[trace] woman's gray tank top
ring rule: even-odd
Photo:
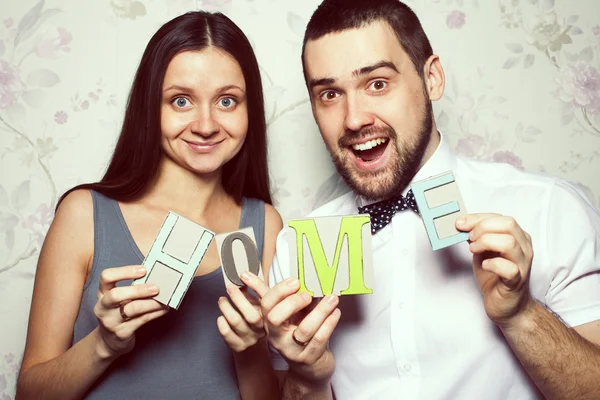
[[[131,352],[118,358],[96,382],[86,395],[88,399],[240,399],[232,353],[219,334],[216,321],[221,314],[217,305],[218,297],[227,296],[221,267],[206,275],[195,277],[178,310],[172,310],[166,315],[145,325],[136,332],[136,344]],[[101,273],[105,268],[141,264],[144,258],[134,241],[116,201],[92,191],[94,210],[94,258],[90,277],[84,288],[80,309],[74,327],[73,345],[88,334],[99,325],[93,313]],[[253,227],[261,260],[264,237],[264,202],[256,199],[243,198],[240,228]],[[123,281],[124,286],[132,281]]]

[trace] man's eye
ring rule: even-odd
[[[375,91],[381,91],[385,89],[387,85],[387,82],[383,81],[374,81],[370,86],[371,89]]]
[[[327,91],[322,94],[322,98],[325,100],[332,100],[339,96],[338,95],[335,91]]]

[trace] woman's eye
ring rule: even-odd
[[[224,108],[230,108],[234,106],[236,104],[234,99],[230,97],[224,97],[226,98],[222,98],[219,102],[219,106],[220,106]]]
[[[180,108],[184,108],[187,106],[188,106],[189,101],[184,97],[177,97],[174,101],[173,103],[178,107]]]

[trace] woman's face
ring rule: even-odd
[[[162,146],[167,156],[177,164],[196,173],[205,174],[217,171],[237,154],[243,145],[248,129],[248,118],[245,81],[241,68],[235,59],[227,53],[214,47],[209,47],[200,51],[187,51],[177,54],[171,61],[166,71],[162,89],[161,116]]]

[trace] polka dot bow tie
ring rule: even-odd
[[[369,214],[371,218],[371,229],[373,235],[390,223],[393,216],[396,212],[400,212],[410,208],[411,209],[418,214],[420,215],[412,190],[408,190],[406,197],[401,196],[360,207],[358,207],[358,212],[361,214]]]

